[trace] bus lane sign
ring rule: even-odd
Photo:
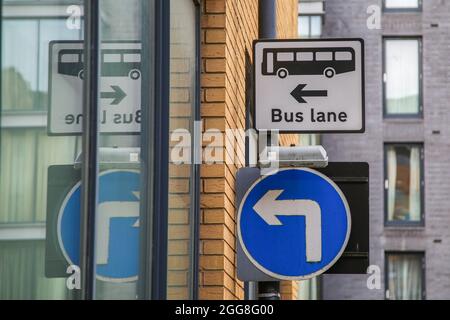
[[[137,42],[106,42],[102,44],[100,55],[100,72],[101,76],[100,83],[99,124],[101,133],[107,133],[136,134],[140,133],[141,111],[141,44]],[[50,56],[49,63],[49,91],[48,135],[78,135],[82,133],[83,111],[83,80],[85,76],[84,60],[84,46],[82,41],[51,41],[49,47]]]
[[[361,133],[365,131],[364,100],[364,43],[362,39],[310,39],[306,40],[258,40],[254,42],[254,83],[255,103],[254,122],[257,130],[278,130],[282,132],[317,133],[326,132]]]

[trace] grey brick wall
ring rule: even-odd
[[[366,48],[366,133],[349,135],[323,135],[322,140],[331,161],[367,161],[370,165],[370,257],[371,263],[380,266],[382,273],[382,290],[369,290],[366,286],[367,275],[326,275],[323,279],[323,299],[383,299],[385,294],[384,269],[384,251],[425,251],[426,299],[450,299],[450,123],[450,0],[423,0],[423,12],[415,13],[382,13],[382,30],[368,30],[366,22],[368,17],[367,8],[371,5],[382,5],[382,0],[327,0],[326,5],[326,15],[324,29],[324,37],[360,37],[365,40]],[[425,180],[425,227],[412,228],[384,227],[384,179],[383,146],[385,142],[418,142],[424,144],[425,158],[424,168]],[[383,119],[382,62],[382,36],[415,35],[423,37],[423,70],[424,118],[419,120],[401,120]]]

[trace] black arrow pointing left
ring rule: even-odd
[[[307,103],[307,101],[303,98],[306,97],[327,97],[328,95],[328,91],[326,90],[303,90],[306,86],[306,84],[299,84],[291,93],[292,96],[300,103]]]
[[[115,85],[111,85],[110,87],[114,90],[111,92],[101,92],[101,99],[113,99],[113,101],[109,104],[113,105],[116,105],[120,103],[127,95],[126,94],[120,87]]]

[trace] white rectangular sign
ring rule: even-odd
[[[319,39],[315,40],[260,40],[254,42],[255,118],[255,126],[257,130],[278,130],[282,132],[301,132],[305,133],[334,132],[364,132],[365,128],[364,101],[364,43],[362,39]]]
[[[102,43],[100,69],[101,75],[100,88],[99,121],[101,133],[111,133],[132,134],[140,133],[141,111],[141,44],[136,42]],[[84,46],[82,41],[54,41],[50,43],[49,97],[48,134],[53,135],[73,135],[82,133],[83,107]]]

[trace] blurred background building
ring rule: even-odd
[[[368,290],[366,283],[368,275],[323,275],[322,286],[322,299],[441,299],[450,297],[450,210],[447,205],[450,192],[449,178],[450,144],[449,108],[450,94],[450,63],[448,57],[448,50],[450,43],[450,2],[442,0],[331,0],[327,1],[301,1],[299,5],[312,10],[299,10],[299,34],[303,37],[336,37],[345,38],[356,37],[365,39],[366,67],[366,132],[362,134],[324,134],[321,139],[331,161],[364,161],[370,163],[370,262],[381,269],[381,289]]]

